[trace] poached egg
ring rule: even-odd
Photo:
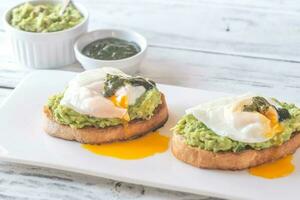
[[[107,74],[120,75],[126,77],[130,76],[117,69],[113,68],[99,68],[101,69],[89,70],[81,73],[77,75],[74,79],[70,81],[62,99],[60,103],[62,105],[70,108],[81,114],[87,115],[99,118],[120,118],[129,121],[128,110],[128,106],[135,104],[136,100],[147,90],[142,86],[134,86],[126,84],[118,89],[114,95],[108,98],[104,97],[103,93],[104,89],[104,85],[105,79]]]
[[[202,104],[187,110],[186,111],[187,114],[191,114],[196,117],[199,121],[203,122],[208,128],[214,131],[217,135],[227,137],[233,140],[248,143],[255,143],[264,142],[270,139],[277,134],[283,131],[283,128],[279,122],[279,117],[276,109],[271,105],[265,113],[253,112],[249,112],[243,111],[245,105],[250,105],[252,102],[252,98],[259,95],[249,94],[245,94],[240,96],[222,98],[218,100],[207,103]]]

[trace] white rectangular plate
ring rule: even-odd
[[[175,159],[169,149],[167,152],[138,160],[122,160],[93,154],[81,147],[79,143],[53,138],[44,133],[42,129],[42,112],[43,106],[46,102],[48,97],[63,90],[70,79],[76,75],[76,73],[56,71],[37,71],[28,76],[13,92],[10,96],[0,108],[0,157],[4,160],[71,171],[128,182],[162,188],[225,198],[244,199],[294,199],[298,196],[300,183],[300,158],[299,151],[294,157],[294,163],[296,166],[296,171],[291,175],[284,178],[269,180],[249,175],[247,171],[231,172],[227,171],[209,170],[198,169],[183,163]],[[163,85],[159,85],[160,90],[165,93],[170,112],[170,117],[164,128],[160,129],[160,133],[171,134],[169,130],[184,113],[185,109],[191,106],[226,95],[225,93],[213,92],[187,88]]]

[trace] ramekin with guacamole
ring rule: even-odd
[[[14,27],[24,31],[31,32],[53,32],[60,31],[71,28],[79,24],[85,18],[76,7],[72,4],[68,5],[65,11],[61,16],[59,13],[61,8],[61,4],[42,3],[40,4],[25,3],[13,9],[11,12],[10,24]]]
[[[73,48],[74,42],[79,36],[87,32],[89,15],[84,6],[76,2],[69,4],[61,16],[60,13],[62,5],[61,0],[33,0],[17,4],[6,10],[3,16],[3,19],[5,30],[10,38],[14,59],[21,67],[40,69],[60,68],[72,64],[76,62],[75,56]]]

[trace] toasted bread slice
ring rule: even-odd
[[[46,133],[52,136],[68,140],[73,140],[77,141],[81,143],[94,144],[110,143],[110,142],[126,140],[138,137],[142,135],[155,130],[163,126],[166,122],[168,118],[168,112],[167,105],[163,94],[162,96],[162,103],[156,109],[154,114],[151,119],[147,120],[135,120],[131,121],[127,124],[103,128],[88,127],[79,129],[73,128],[69,126],[60,124],[55,121],[52,116],[51,110],[46,106],[44,108],[44,122],[43,127]]]
[[[238,153],[231,152],[217,153],[212,152],[189,146],[185,142],[184,137],[178,134],[173,134],[171,143],[172,152],[176,158],[196,167],[203,168],[211,169],[234,170],[240,170],[245,169],[263,164],[277,160],[295,152],[300,145],[300,133],[294,133],[292,138],[283,144],[282,145],[261,150],[246,150],[242,152]]]

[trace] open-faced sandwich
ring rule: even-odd
[[[252,167],[277,160],[295,152],[300,145],[300,109],[293,104],[284,103],[277,100],[264,97],[252,94],[247,94],[239,96],[224,98],[200,105],[186,110],[186,115],[182,117],[173,129],[174,133],[172,139],[172,153],[179,159],[187,163],[197,167],[213,169],[235,170],[239,170]]]
[[[113,68],[102,68],[100,69],[86,71],[77,75],[69,84],[64,91],[49,98],[47,105],[44,106],[44,130],[50,135],[68,140],[75,140],[82,143],[94,144],[98,144],[134,138],[142,135],[159,128],[167,121],[168,115],[167,107],[164,96],[158,89],[153,81],[140,77],[133,77]]]

